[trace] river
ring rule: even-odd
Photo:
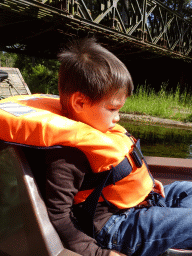
[[[168,157],[181,158],[192,159],[192,130],[183,129],[174,127],[172,128],[158,125],[146,124],[138,122],[132,121],[124,121],[124,120],[119,123],[122,125],[136,138],[140,138],[141,142],[141,147],[142,151],[145,156],[153,156]]]

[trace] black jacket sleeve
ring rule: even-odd
[[[79,150],[74,148],[64,147],[65,148],[47,151],[46,156],[46,164],[47,168],[46,181],[46,202],[49,216],[53,224],[66,248],[67,248],[84,256],[104,256],[109,255],[110,251],[100,248],[95,240],[87,235],[81,231],[76,220],[73,215],[72,209],[73,205],[73,200],[75,195],[78,191],[82,183],[84,175],[86,172],[90,171],[90,167],[87,159],[83,153]]]

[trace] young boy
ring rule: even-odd
[[[124,104],[127,97],[131,95],[133,88],[132,79],[125,65],[110,52],[91,39],[85,39],[72,44],[70,48],[60,54],[61,65],[59,75],[59,90],[63,116],[76,121],[81,126],[72,138],[76,143],[75,147],[68,146],[56,149],[46,157],[47,174],[46,191],[46,198],[49,215],[52,222],[66,247],[84,256],[129,255],[156,256],[172,247],[183,248],[192,247],[192,182],[176,182],[163,188],[161,182],[153,179],[148,169],[139,147],[139,143],[133,138],[121,127],[116,124],[119,120],[119,110]]]

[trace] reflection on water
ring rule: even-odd
[[[136,138],[140,138],[142,151],[144,155],[149,156],[173,157],[180,158],[192,158],[192,131],[176,128],[170,128],[161,126],[153,125],[147,125],[142,123],[134,122],[129,122],[121,121],[120,124],[124,126],[127,130],[129,132]]]

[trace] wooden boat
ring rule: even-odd
[[[45,204],[42,198],[39,187],[34,177],[33,172],[28,163],[22,148],[6,144],[0,140],[0,195],[1,193],[0,202],[1,200],[0,215],[1,219],[0,226],[0,255],[6,255],[13,256],[17,255],[21,256],[32,255],[57,256],[75,256],[80,255],[66,249],[60,239],[57,233],[49,220]],[[165,184],[178,180],[192,180],[192,159],[182,159],[155,157],[145,157],[155,178],[157,178]],[[171,249],[161,255],[192,255],[192,251],[186,250],[181,250]],[[2,220],[5,225],[2,224]]]

